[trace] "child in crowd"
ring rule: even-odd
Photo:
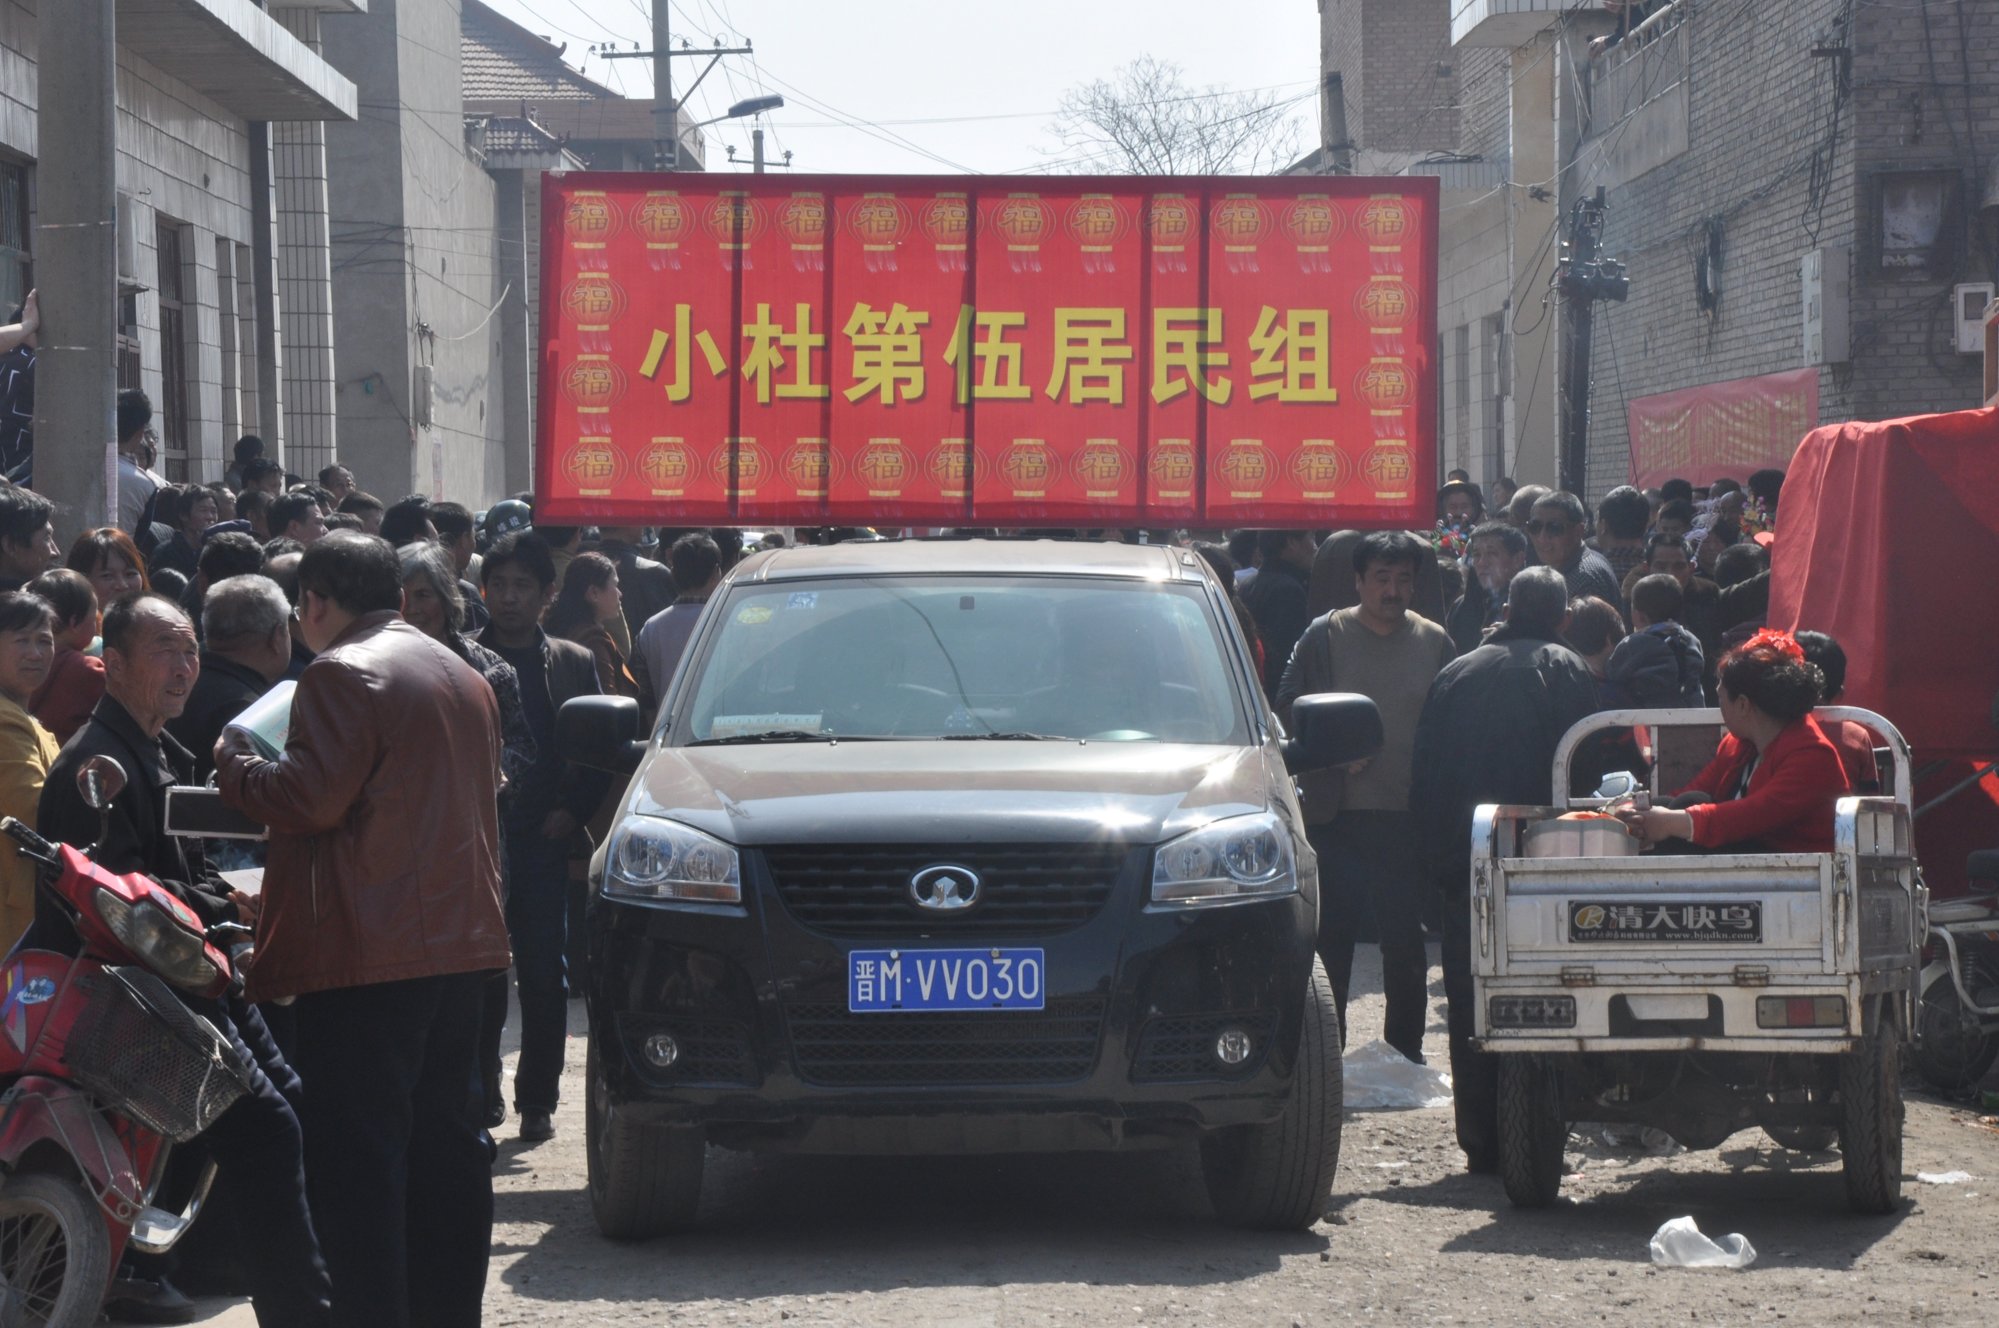
[[[1613,708],[1696,708],[1706,705],[1702,686],[1703,654],[1698,639],[1677,621],[1683,609],[1684,593],[1677,577],[1661,573],[1641,577],[1634,585],[1631,597],[1631,632],[1613,649],[1604,672],[1605,700]]]

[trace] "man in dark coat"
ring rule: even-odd
[[[602,527],[597,550],[617,566],[623,614],[628,630],[628,639],[619,642],[627,657],[631,657],[630,643],[635,640],[647,621],[674,602],[679,593],[668,566],[640,555],[638,543],[644,532],[640,527]]]
[[[1469,581],[1463,594],[1451,605],[1444,624],[1459,654],[1466,654],[1482,645],[1485,633],[1503,620],[1508,588],[1514,576],[1532,561],[1532,549],[1525,532],[1501,520],[1483,524],[1473,531],[1469,541]]]
[[[204,646],[200,658],[200,672],[182,714],[168,722],[168,731],[194,755],[197,778],[204,781],[213,770],[213,749],[225,726],[257,700],[291,669],[290,603],[275,581],[261,575],[244,575],[223,580],[209,589],[202,609]]]
[[[1568,588],[1559,570],[1537,566],[1518,573],[1509,587],[1506,621],[1485,644],[1447,665],[1433,683],[1415,733],[1411,803],[1416,841],[1431,854],[1432,870],[1444,889],[1444,970],[1458,1139],[1472,1171],[1491,1171],[1497,1164],[1497,1069],[1490,1055],[1474,1051],[1469,886],[1470,840],[1475,807],[1489,803],[1545,805],[1567,791],[1552,789],[1553,754],[1564,732],[1597,709],[1597,686],[1584,661],[1559,641],[1567,614]]]
[[[523,1141],[538,1142],[552,1137],[567,1026],[568,859],[571,843],[595,813],[609,787],[609,776],[564,761],[555,742],[556,715],[570,698],[601,693],[594,656],[583,645],[544,634],[538,622],[554,594],[555,563],[546,542],[529,531],[503,537],[484,557],[482,573],[491,622],[477,640],[514,667],[538,755],[533,766],[515,783],[503,827],[509,883],[506,911],[521,1011],[521,1051],[515,1077],[515,1105]]]
[[[38,809],[37,830],[47,838],[79,846],[97,843],[96,864],[113,873],[146,872],[186,902],[207,925],[250,920],[252,905],[211,875],[197,845],[164,833],[166,788],[193,780],[193,756],[165,730],[166,721],[182,712],[200,670],[192,623],[171,599],[149,592],[115,602],[103,617],[106,692],[89,722],[72,737],[51,769]],[[261,1325],[311,1325],[329,1323],[329,1281],[306,1205],[302,1136],[293,1105],[300,1085],[252,1004],[233,995],[216,1003],[186,998],[230,1037],[239,1058],[250,1067],[250,1089],[198,1138],[231,1181],[241,1231],[253,1234],[255,1255],[245,1262]],[[77,786],[77,772],[84,762],[103,754],[124,768],[128,781],[104,816],[86,804]],[[73,926],[54,904],[39,898],[31,943],[70,954],[78,948]]]
[[[1258,574],[1241,598],[1249,611],[1264,647],[1263,683],[1267,696],[1275,697],[1295,645],[1313,618],[1308,609],[1308,580],[1316,548],[1309,533],[1303,531],[1267,530],[1257,533],[1260,558]]]

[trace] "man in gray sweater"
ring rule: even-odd
[[[1355,545],[1351,561],[1360,603],[1316,618],[1303,633],[1284,673],[1275,705],[1286,719],[1297,697],[1324,692],[1355,692],[1373,699],[1381,715],[1385,740],[1377,756],[1347,767],[1336,814],[1307,828],[1319,861],[1321,888],[1319,947],[1338,1002],[1343,1033],[1357,915],[1371,903],[1382,947],[1386,1004],[1385,1039],[1412,1061],[1422,1062],[1422,1038],[1427,1019],[1427,963],[1421,927],[1421,872],[1410,824],[1409,801],[1414,734],[1431,682],[1456,652],[1445,629],[1410,611],[1420,565],[1433,555],[1420,540],[1404,532],[1370,532]],[[1307,816],[1330,810],[1322,800],[1313,798]]]

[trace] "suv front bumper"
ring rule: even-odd
[[[746,853],[743,908],[660,908],[605,899],[593,889],[588,913],[590,1014],[600,1092],[638,1118],[706,1127],[717,1141],[829,1151],[1017,1149],[1116,1145],[1132,1135],[1172,1134],[1275,1119],[1289,1098],[1316,936],[1316,889],[1283,898],[1202,910],[1146,911],[1139,877],[1150,855],[1135,852],[1103,909],[1086,923],[1055,935],[995,935],[967,919],[918,938],[833,937],[805,929],[778,899],[754,853]],[[847,1014],[847,954],[856,949],[986,946],[1036,946],[1046,953],[1045,1011]],[[1213,1050],[1224,1029],[1248,1032],[1252,1051],[1238,1066],[1225,1065]],[[647,1055],[648,1040],[672,1038],[672,1065]]]

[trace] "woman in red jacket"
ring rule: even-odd
[[[1841,754],[1809,712],[1820,700],[1823,679],[1791,634],[1766,629],[1723,657],[1719,670],[1719,704],[1728,730],[1713,759],[1688,788],[1695,802],[1684,809],[1654,808],[1625,818],[1633,833],[1648,846],[1670,839],[1686,840],[1703,849],[1730,847],[1745,851],[1829,853],[1833,846],[1835,801],[1850,788]]]

